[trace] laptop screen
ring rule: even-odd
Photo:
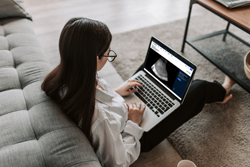
[[[146,62],[144,66],[144,71],[145,71],[152,77],[168,90],[177,98],[180,100],[182,100],[188,87],[189,83],[192,78],[192,76],[195,67],[191,67],[186,61],[188,60],[182,59],[181,59],[179,55],[175,52],[163,44],[159,42],[156,40],[151,40],[151,41],[147,55]]]

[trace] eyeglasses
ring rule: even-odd
[[[117,56],[117,54],[112,50],[110,50],[107,56],[105,55],[102,56],[104,57],[108,57],[108,61],[110,62],[114,61]]]

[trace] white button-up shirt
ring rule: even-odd
[[[140,153],[140,139],[143,133],[143,129],[128,119],[128,109],[124,100],[120,95],[113,91],[111,87],[102,79],[98,79],[98,84],[106,90],[106,91],[101,90],[97,88],[96,91],[96,102],[95,109],[92,121],[91,131],[92,137],[92,145],[100,162],[102,166],[114,167],[119,166],[126,167],[133,163],[138,157]]]

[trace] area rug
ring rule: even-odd
[[[228,167],[250,166],[250,94],[236,84],[232,89],[233,99],[226,104],[211,104],[205,107],[201,113],[187,122],[167,138],[178,152],[183,159],[189,159],[195,162],[198,167]],[[123,33],[113,35],[112,49],[116,51],[118,55],[117,59],[112,63],[124,80],[128,79],[135,71],[144,60],[149,42],[151,36],[155,36],[175,50],[180,53],[186,19],[173,22]],[[222,83],[225,76],[221,71],[204,58],[190,46],[186,45],[184,54],[183,55],[197,65],[198,69],[195,78],[211,81],[216,80]],[[209,12],[205,15],[192,17],[189,28],[188,37],[193,37],[220,30],[225,29],[227,22]],[[231,63],[231,68],[241,65],[244,56],[250,49],[242,45],[229,44],[224,51],[228,51],[227,49],[231,48],[230,53],[241,55],[239,58],[240,62]],[[235,27],[231,26],[229,30],[250,43],[250,36]],[[219,39],[211,39],[208,43],[198,44],[203,48]],[[214,51],[217,45],[212,48],[206,50],[207,52]],[[223,53],[225,52],[218,52],[218,56]],[[230,36],[226,42],[231,41]],[[244,75],[241,70],[240,75]]]

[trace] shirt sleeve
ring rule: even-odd
[[[109,118],[104,120],[97,126],[92,134],[93,141],[92,142],[94,146],[97,156],[102,166],[109,166],[126,167],[132,164],[136,160],[138,159],[140,152],[140,139],[143,133],[143,129],[136,124],[131,121],[127,121],[123,132],[120,134],[119,127],[119,122],[114,118]]]

